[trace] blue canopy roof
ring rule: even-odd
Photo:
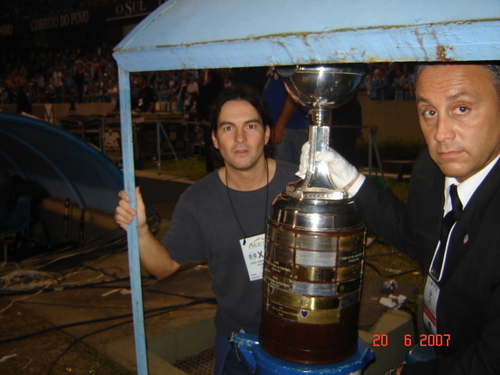
[[[500,1],[496,0],[419,0],[359,0],[355,1],[337,0],[239,0],[169,0],[148,16],[116,47],[114,56],[120,67],[127,71],[138,71],[257,66],[358,62],[397,61],[496,60],[500,58]]]
[[[118,199],[117,192],[123,188],[123,175],[116,165],[96,148],[75,135],[59,127],[32,117],[28,116],[4,112],[0,112],[0,175],[4,179],[17,175],[35,184],[49,196],[71,201],[77,203],[81,207],[90,207],[110,212],[114,211]]]

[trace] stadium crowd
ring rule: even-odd
[[[368,73],[365,78],[364,84],[368,95],[372,100],[415,100],[415,78],[411,64],[399,63],[374,63],[368,65]]]
[[[70,103],[117,102],[118,92],[117,63],[112,56],[112,46],[102,45],[92,50],[68,47],[59,51],[44,50],[22,55],[12,52],[3,54],[1,58],[0,79],[0,104],[16,104],[27,112],[30,104],[41,103]],[[368,66],[368,72],[363,84],[371,100],[414,100],[414,78],[407,64],[399,63],[375,63]],[[158,102],[175,103],[175,111],[182,112],[189,111],[195,105],[197,86],[202,84],[202,71],[172,71],[152,72],[145,74],[148,83],[156,93]],[[139,74],[134,74],[131,80],[132,84],[131,91],[133,98],[140,89],[137,78]],[[226,69],[221,72],[226,84],[231,80],[231,69]]]

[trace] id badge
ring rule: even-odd
[[[263,233],[258,235],[257,235],[243,239],[240,239],[240,244],[243,255],[246,265],[250,281],[261,280],[263,275],[264,256],[265,246],[265,234]]]
[[[438,301],[440,292],[440,288],[432,278],[428,275],[424,291],[424,295],[423,318],[424,326],[430,331],[428,333],[437,334],[437,318],[436,314]]]

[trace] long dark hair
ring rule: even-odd
[[[270,130],[272,131],[274,124],[270,113],[267,104],[259,93],[253,88],[245,84],[237,84],[227,88],[216,98],[211,116],[210,127],[211,133],[216,134],[217,130],[217,124],[220,113],[223,106],[226,102],[234,100],[243,100],[249,103],[255,108],[262,120],[264,127],[269,126]],[[211,145],[211,151],[216,167],[224,166],[224,160],[217,149]],[[270,138],[268,143],[264,146],[264,154],[266,158],[271,158],[274,156],[275,146]]]

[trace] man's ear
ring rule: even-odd
[[[219,148],[218,145],[218,141],[214,131],[212,131],[211,134],[212,141],[215,148],[217,149]]]
[[[265,132],[265,145],[267,145],[269,141],[271,134],[271,129],[269,125],[266,125]]]

